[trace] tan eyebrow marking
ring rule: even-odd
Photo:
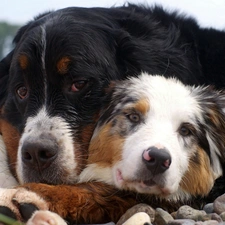
[[[26,55],[22,54],[23,55],[20,55],[18,59],[19,63],[20,66],[22,70],[23,70],[27,69],[29,62],[28,57]]]
[[[57,69],[59,73],[63,75],[63,74],[67,73],[68,69],[68,66],[71,61],[71,59],[67,56],[66,56],[62,58],[57,62]]]
[[[135,110],[136,109],[144,115],[146,115],[146,114],[149,110],[150,109],[150,105],[147,99],[145,98],[143,99],[142,99],[136,102],[134,106]]]

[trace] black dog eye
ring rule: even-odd
[[[131,121],[136,123],[140,121],[140,115],[136,113],[130,113],[132,114],[128,114],[127,116],[129,119]]]
[[[76,92],[80,91],[87,85],[88,81],[89,80],[77,80],[79,81],[75,81],[72,85],[71,88],[71,92]]]
[[[179,134],[182,136],[187,136],[191,135],[191,130],[186,126],[182,125],[179,129]]]
[[[26,87],[25,86],[21,86],[16,90],[18,91],[16,91],[18,96],[19,96],[20,99],[23,99],[27,97],[28,91]]]

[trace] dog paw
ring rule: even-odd
[[[36,211],[28,221],[26,224],[27,225],[67,225],[67,223],[57,214],[49,211],[43,210],[39,210],[41,211]]]
[[[48,210],[48,206],[47,202],[35,193],[27,190],[23,188],[13,189],[6,189],[0,188],[0,214],[3,214],[14,219],[25,222],[29,219],[36,210]]]

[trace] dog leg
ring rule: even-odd
[[[133,206],[137,203],[134,197],[130,193],[128,194],[119,191],[108,185],[96,182],[97,183],[88,183],[73,185],[59,185],[55,186],[44,184],[30,183],[32,184],[26,184],[15,189],[4,189],[0,194],[0,214],[1,212],[1,207],[5,207],[21,221],[27,221],[31,216],[35,210],[49,210],[56,213],[63,218],[66,218],[69,222],[84,223],[103,223],[112,221],[115,222],[126,212],[126,210]]]

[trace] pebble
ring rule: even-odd
[[[157,225],[164,225],[168,223],[169,221],[174,220],[172,216],[166,211],[160,208],[157,208],[155,211],[155,217],[154,224]]]
[[[135,217],[141,222],[137,224],[140,225],[225,225],[225,194],[224,194],[216,198],[214,202],[206,204],[203,208],[203,210],[197,210],[187,205],[182,206],[175,212],[169,213],[161,208],[156,208],[155,210],[149,206],[145,204],[139,204],[135,206],[130,209],[124,214],[116,225],[138,225],[131,222],[135,220],[132,220],[128,224],[124,223],[133,215],[138,212],[143,212],[147,213],[149,217],[149,221],[147,220],[146,215],[142,218],[146,219],[142,220],[141,221],[140,217]],[[148,222],[142,222],[146,220]]]
[[[214,205],[214,212],[218,213],[216,214],[220,214],[224,212],[225,212],[225,194],[222,195],[217,198],[216,199],[214,202],[213,207]]]
[[[207,214],[215,212],[214,211],[214,204],[213,203],[210,203],[206,204],[203,208],[203,209]]]
[[[185,205],[183,206],[181,206],[178,210],[176,215],[176,219],[191,219],[196,221],[201,220],[203,219],[205,215],[207,215],[205,211],[203,210],[198,210],[192,208],[192,207]]]
[[[204,222],[200,221],[197,222],[193,225],[220,225],[218,224],[223,225],[218,222],[219,221],[213,220],[209,220]]]
[[[126,221],[122,224],[125,225],[151,225],[151,222],[150,218],[148,214],[144,212],[139,212],[137,213],[132,216]]]
[[[175,220],[168,222],[167,225],[195,225],[195,221],[190,219],[175,219]]]
[[[220,214],[221,219],[224,221],[225,221],[225,212],[224,212]]]
[[[155,210],[153,208],[146,204],[138,204],[134,206],[126,211],[126,212],[119,220],[116,224],[116,225],[120,225],[124,224],[127,220],[135,214],[139,212],[144,212],[150,217],[150,221],[153,221],[155,218]]]

